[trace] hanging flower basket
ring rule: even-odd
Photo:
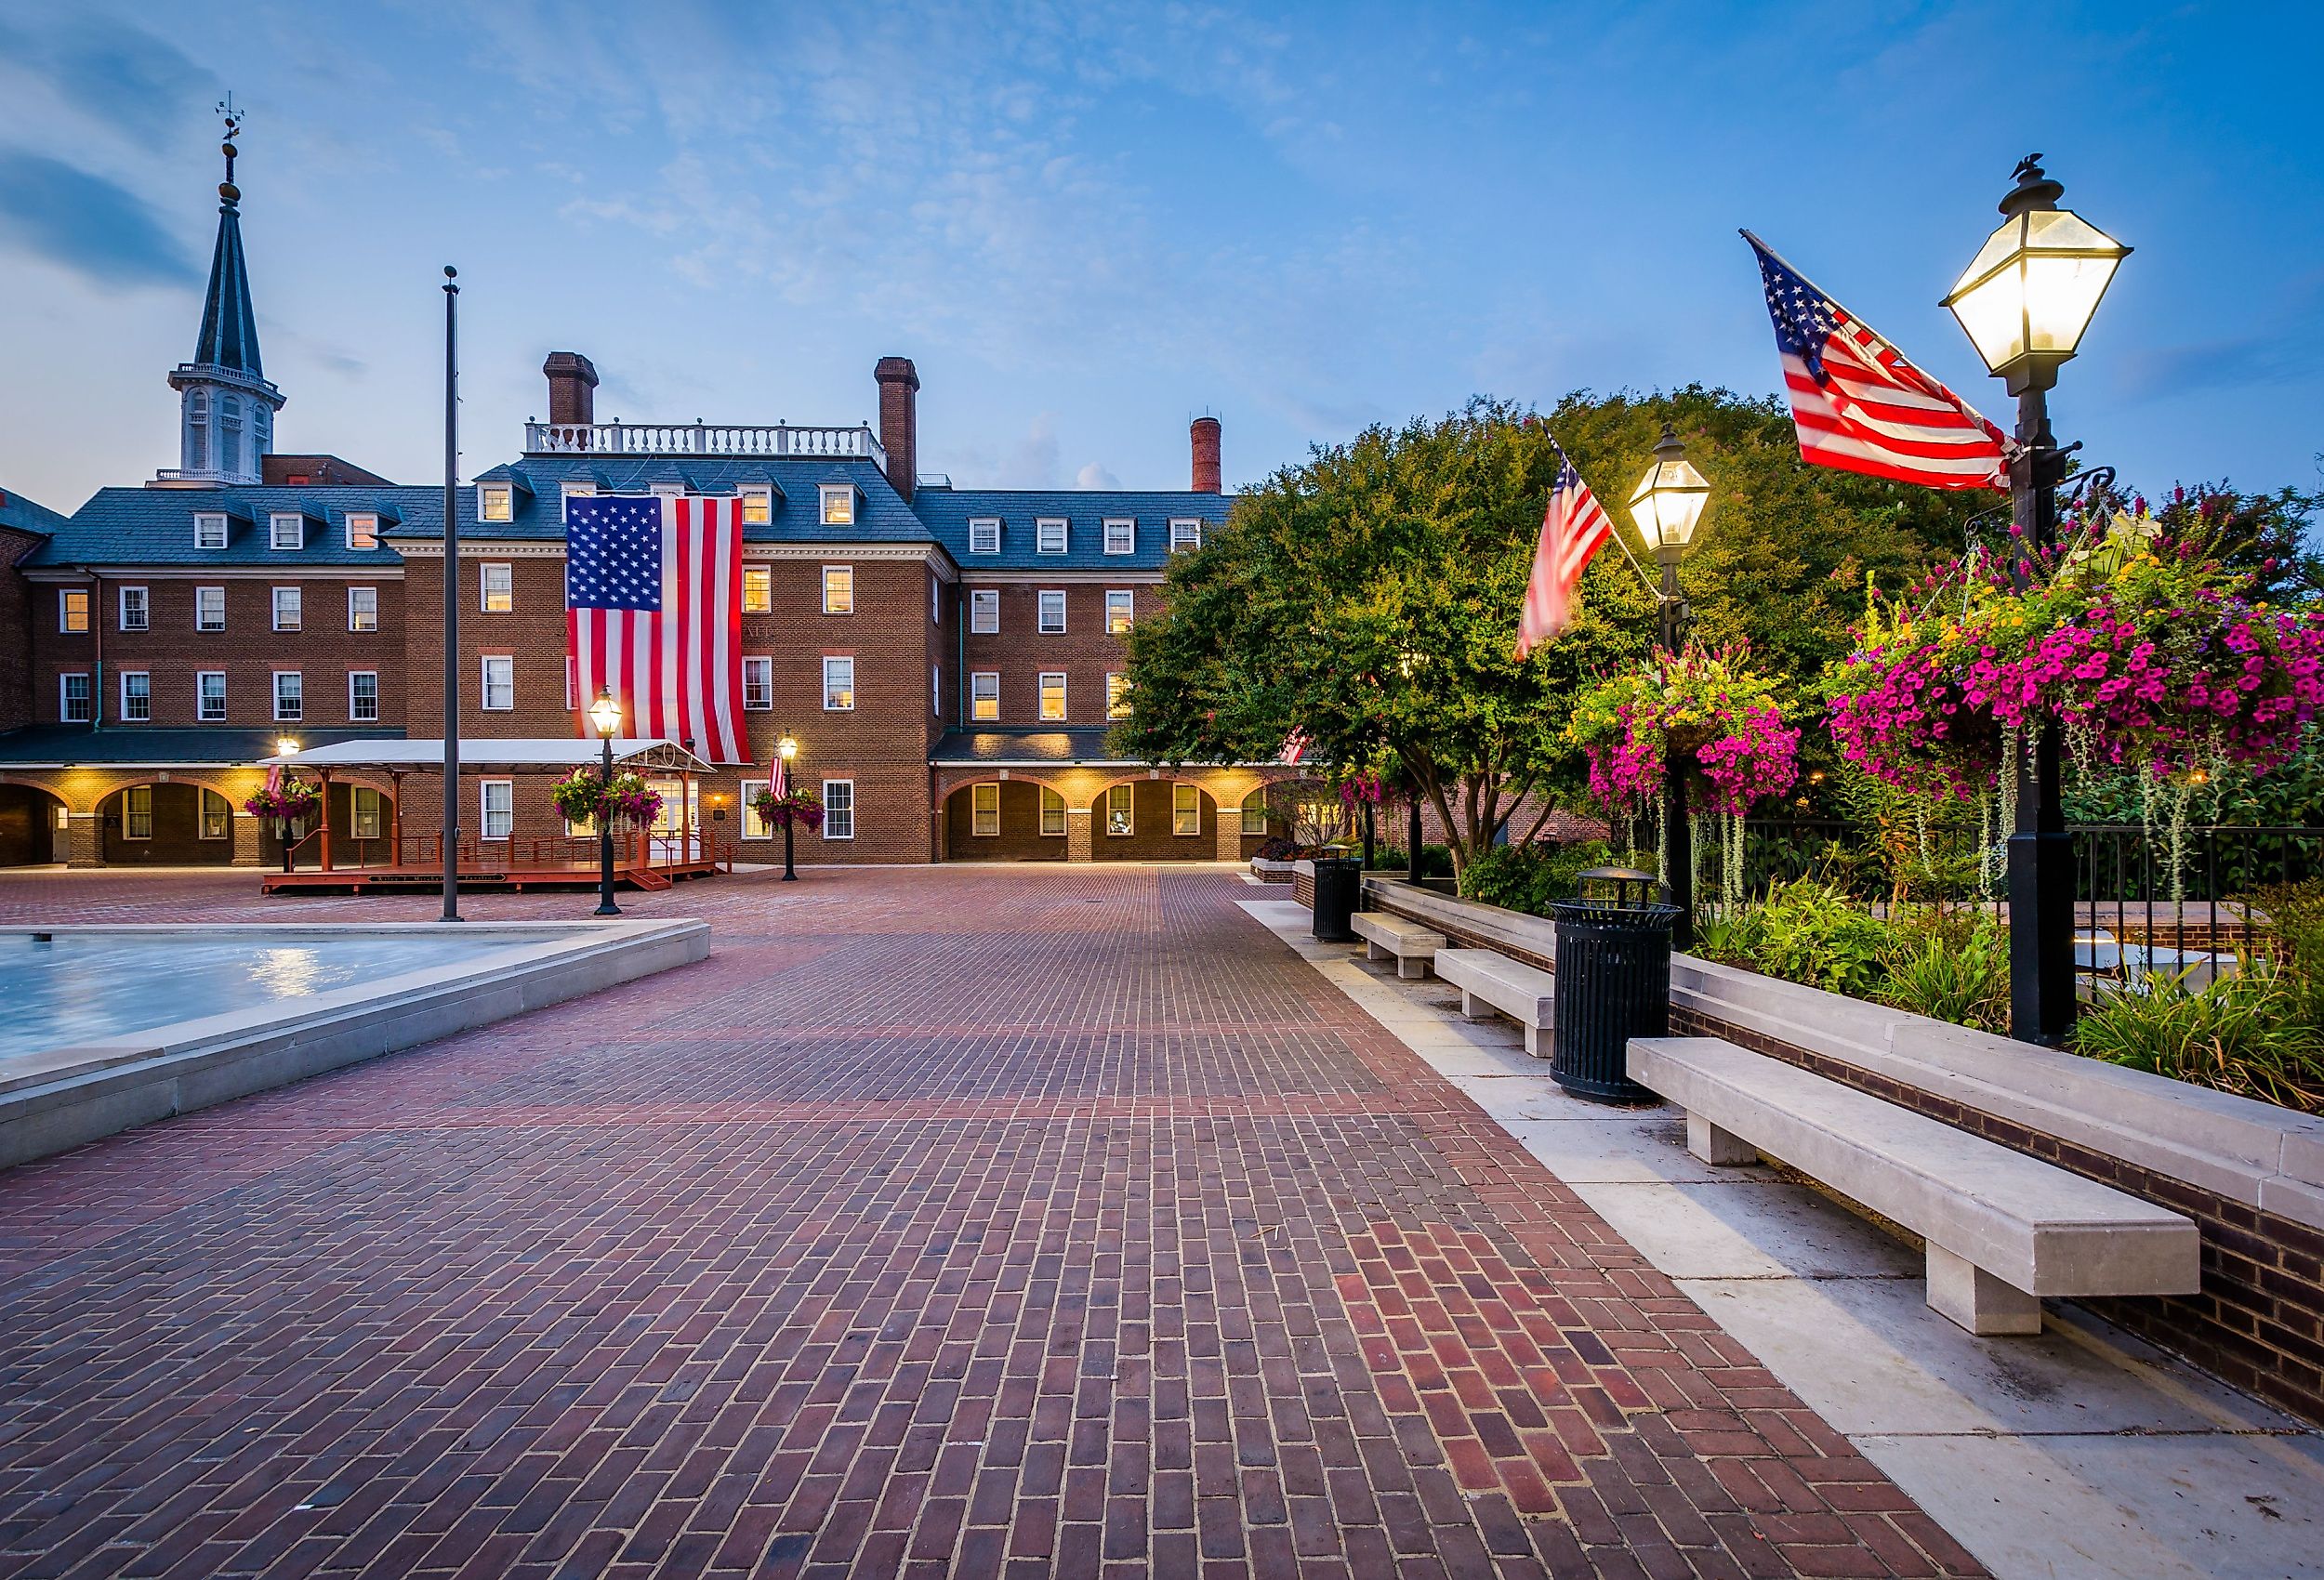
[[[1616,814],[1650,807],[1662,788],[1668,759],[1691,757],[1702,774],[1695,795],[1700,808],[1739,819],[1756,800],[1787,793],[1797,780],[1798,730],[1785,725],[1774,680],[1748,668],[1746,647],[1708,650],[1690,645],[1678,653],[1658,652],[1652,663],[1604,679],[1578,698],[1565,733],[1588,757],[1592,795]]]
[[[320,791],[314,783],[285,775],[272,790],[261,788],[244,802],[244,810],[247,815],[263,820],[272,820],[285,825],[311,815],[321,804]]]
[[[821,831],[825,819],[825,809],[819,797],[812,792],[802,788],[795,789],[779,797],[762,786],[751,798],[751,806],[771,827],[788,828],[800,825],[811,831]]]
[[[551,799],[568,823],[601,824],[619,832],[651,827],[660,816],[664,798],[635,773],[620,773],[606,784],[597,770],[582,768],[552,787]]]

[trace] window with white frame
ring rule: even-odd
[[[747,711],[767,711],[772,708],[772,656],[746,656],[743,660],[743,706]]]
[[[1134,552],[1135,524],[1132,519],[1110,519],[1104,521],[1103,551],[1109,555],[1128,555]]]
[[[823,612],[828,614],[849,614],[853,612],[853,585],[852,567],[849,565],[825,565],[822,572]]]
[[[775,836],[774,826],[754,803],[758,790],[752,789],[746,792],[743,797],[741,823],[741,837],[746,840],[765,840]]]
[[[272,513],[270,518],[270,548],[276,551],[294,551],[304,549],[305,518],[298,513]]]
[[[1066,601],[1064,590],[1050,589],[1037,592],[1038,612],[1037,630],[1043,634],[1058,634],[1066,630]]]
[[[228,547],[228,517],[222,513],[197,513],[192,517],[195,546],[201,551],[221,551]]]
[[[932,575],[928,579],[931,596],[931,624],[941,625],[941,579]]]
[[[208,671],[197,673],[197,719],[201,722],[223,722],[227,716],[226,676],[224,672]]]
[[[150,627],[150,602],[148,589],[143,586],[125,586],[118,588],[117,626],[122,631],[144,631]]]
[[[847,711],[854,708],[854,660],[852,656],[825,656],[823,661],[824,706],[826,711]]]
[[[277,631],[297,632],[302,627],[302,588],[294,586],[274,586],[271,590],[272,628]]]
[[[1109,589],[1105,596],[1106,632],[1111,635],[1123,635],[1129,630],[1134,619],[1134,591],[1130,589]]]
[[[969,524],[970,532],[969,552],[975,554],[997,554],[1000,551],[1001,534],[1001,521],[997,518],[971,519]]]
[[[221,586],[196,586],[195,593],[196,630],[204,632],[218,632],[226,629],[225,588]]]
[[[971,675],[971,716],[972,722],[996,722],[999,717],[999,676],[997,672],[975,672]]]
[[[220,395],[217,403],[218,417],[218,470],[236,475],[242,471],[242,443],[243,421],[241,402],[233,395]]]
[[[1193,784],[1178,783],[1173,785],[1173,834],[1177,836],[1195,836],[1200,835],[1200,790]]]
[[[1043,672],[1038,677],[1039,718],[1044,721],[1063,721],[1066,718],[1066,675],[1061,672]]]
[[[1108,836],[1126,837],[1134,834],[1134,785],[1119,783],[1107,790],[1105,809],[1106,833]]]
[[[1264,786],[1248,792],[1241,804],[1241,832],[1244,836],[1265,836],[1268,826]]]
[[[852,484],[825,484],[820,487],[820,520],[823,525],[854,525],[856,513],[856,492]]]
[[[563,705],[569,712],[578,707],[576,662],[573,654],[567,654],[563,668]]]
[[[199,838],[205,840],[225,840],[231,837],[232,807],[227,797],[218,792],[205,788],[201,791]]]
[[[366,586],[350,586],[348,590],[348,629],[351,632],[373,632],[378,628],[377,588]]]
[[[378,546],[379,517],[375,513],[350,512],[345,518],[346,546],[350,551],[375,550]]]
[[[142,841],[152,839],[153,836],[153,817],[152,786],[140,785],[131,787],[124,792],[123,835],[125,838]]]
[[[1038,834],[1044,837],[1063,837],[1066,833],[1066,805],[1063,795],[1045,784],[1039,787],[1039,816]]]
[[[1170,523],[1170,549],[1173,554],[1201,547],[1203,522],[1198,520],[1173,520]]]
[[[374,722],[380,718],[379,678],[376,671],[349,672],[349,717],[351,722]]]
[[[59,631],[63,634],[86,634],[90,628],[90,592],[85,588],[61,588],[59,593]]]
[[[1106,679],[1107,718],[1116,719],[1129,717],[1130,710],[1129,701],[1129,677],[1122,672],[1107,672]]]
[[[486,711],[512,711],[515,705],[513,655],[481,655],[482,690],[482,708]]]
[[[511,484],[500,482],[478,484],[477,513],[479,521],[506,523],[513,520],[513,490]]]
[[[772,612],[772,567],[768,565],[745,565],[743,570],[742,612],[747,614]]]
[[[745,525],[765,525],[771,523],[772,511],[772,492],[771,488],[759,487],[756,488],[744,488],[739,491],[742,504],[742,519]]]
[[[850,780],[827,780],[823,781],[823,799],[825,807],[825,823],[821,836],[826,840],[849,840],[854,837],[853,782]]]
[[[932,665],[931,670],[931,713],[938,717],[942,717],[944,690],[941,665]]]
[[[273,675],[273,718],[278,722],[297,722],[303,718],[303,678],[298,671],[276,671]]]
[[[510,563],[484,563],[480,565],[480,609],[483,613],[506,613],[513,612],[513,569]]]
[[[208,391],[197,388],[190,392],[186,406],[187,434],[186,465],[189,469],[198,471],[209,470],[209,438],[210,404]]]
[[[151,674],[147,671],[122,671],[120,678],[120,717],[124,722],[150,722],[152,718]]]
[[[376,789],[361,785],[350,787],[350,835],[354,839],[370,840],[383,838],[385,823],[384,796]]]
[[[513,780],[489,780],[480,782],[481,837],[487,840],[506,840],[510,837],[513,826]]]
[[[997,783],[984,783],[971,785],[971,835],[977,837],[997,837],[1000,831],[999,794],[1001,786]]]
[[[971,634],[997,634],[998,629],[999,595],[997,588],[975,588],[970,592],[970,629]]]
[[[59,675],[59,719],[66,724],[91,723],[94,719],[94,692],[92,676],[85,671]]]
[[[1037,519],[1037,553],[1047,555],[1063,555],[1068,551],[1068,520],[1061,518]]]
[[[566,480],[560,483],[561,502],[577,497],[594,497],[599,490],[594,481],[577,481]]]
[[[680,481],[663,481],[650,484],[650,493],[658,499],[676,499],[684,497],[688,492],[686,483]]]

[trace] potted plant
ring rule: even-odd
[[[244,802],[245,814],[273,823],[283,849],[283,872],[292,872],[292,826],[315,812],[322,803],[318,786],[291,774],[275,778]]]

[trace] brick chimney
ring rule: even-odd
[[[548,385],[548,421],[552,424],[588,425],[593,423],[593,392],[600,379],[588,358],[574,351],[559,351],[550,353],[542,366]]]
[[[1190,426],[1192,463],[1192,491],[1217,494],[1222,492],[1221,452],[1221,422],[1217,417],[1206,415],[1194,419]]]
[[[913,497],[916,481],[916,395],[921,385],[911,359],[899,356],[883,357],[875,367],[875,378],[878,386],[879,438],[887,458],[887,474],[893,487],[907,504]]]

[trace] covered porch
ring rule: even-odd
[[[267,873],[261,891],[419,889],[442,884],[446,836],[439,823],[444,757],[442,739],[352,742],[281,754],[258,762],[317,782],[326,814],[287,850],[287,870]],[[461,739],[458,749],[456,873],[460,888],[514,889],[586,887],[598,881],[601,842],[594,828],[568,825],[548,802],[547,787],[584,768],[595,771],[601,764],[601,744],[574,739]],[[635,889],[666,889],[678,880],[733,871],[733,847],[698,817],[699,783],[711,766],[673,740],[622,737],[614,742],[614,771],[637,773],[663,793],[663,811],[652,828],[619,832],[615,837],[615,881]],[[334,825],[332,786],[360,779],[386,784],[384,836]],[[421,780],[421,821],[406,812],[405,781]]]

